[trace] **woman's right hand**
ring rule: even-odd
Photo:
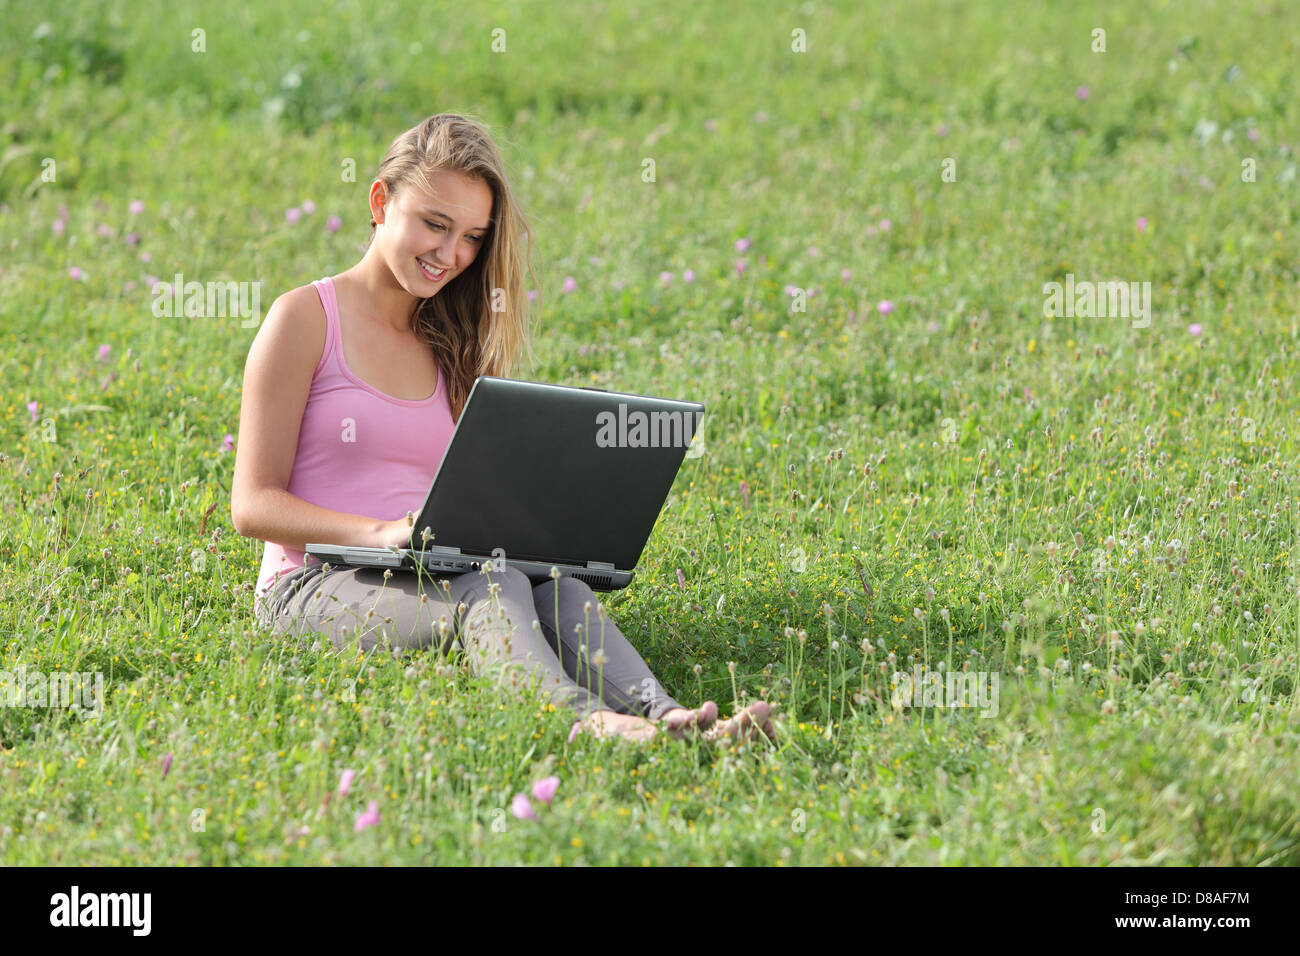
[[[389,547],[408,548],[412,546],[411,541],[412,530],[414,515],[409,515],[392,521],[381,522],[379,526],[377,547]]]

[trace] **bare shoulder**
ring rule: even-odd
[[[250,361],[256,356],[273,359],[276,365],[283,368],[286,363],[314,370],[323,354],[327,331],[326,316],[315,287],[308,284],[288,291],[277,297],[268,309],[255,338],[249,354]]]
[[[280,327],[276,332],[290,332],[296,335],[306,335],[309,339],[318,337],[323,344],[326,327],[326,315],[315,286],[308,284],[285,292],[275,299],[268,311],[263,326],[274,324]]]

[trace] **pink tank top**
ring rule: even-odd
[[[344,358],[337,301],[331,277],[313,281],[327,316],[327,332],[322,356],[315,370],[301,424],[288,491],[312,504],[387,521],[421,510],[454,428],[442,369],[433,394],[425,400],[413,401],[388,396],[359,379],[349,369]],[[261,596],[282,574],[304,565],[305,552],[266,542],[255,597]]]

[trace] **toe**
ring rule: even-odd
[[[699,708],[692,710],[683,708],[670,711],[670,716],[662,717],[662,726],[676,739],[684,739],[691,730],[704,732],[716,722],[718,714],[717,705],[711,701],[706,701]]]
[[[716,722],[718,717],[718,709],[715,702],[710,700],[704,702],[697,711],[698,716],[696,722],[698,727],[702,729],[708,728]]]
[[[731,721],[738,731],[746,735],[750,734],[755,729],[762,725],[767,719],[767,704],[761,701],[750,705],[741,710]]]

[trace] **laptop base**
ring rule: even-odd
[[[552,566],[558,568],[562,576],[570,576],[582,581],[597,591],[611,591],[628,587],[636,571],[620,571],[608,566],[594,567],[559,563],[555,564],[503,557],[467,555],[454,548],[432,546],[423,550],[357,547],[323,544],[307,544],[306,553],[333,566],[347,566],[415,570],[419,568],[438,576],[475,572],[480,573],[484,564],[497,568],[503,564],[523,572],[535,586],[550,579]]]

